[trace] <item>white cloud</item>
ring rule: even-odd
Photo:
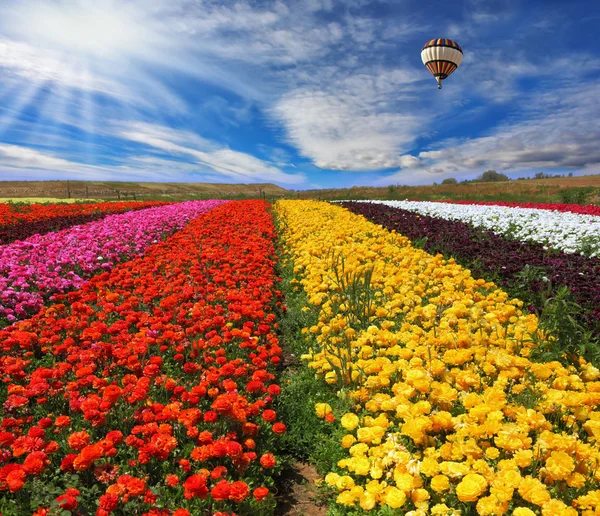
[[[169,155],[186,157],[205,169],[207,167],[213,171],[237,182],[273,182],[285,184],[303,184],[306,178],[303,174],[291,174],[284,172],[275,166],[248,154],[230,149],[204,139],[191,132],[174,130],[168,127],[144,123],[116,123],[114,130],[114,135],[127,140],[143,144]]]
[[[0,68],[4,68],[5,75],[19,77],[29,82],[40,83],[52,82],[68,87],[120,96],[124,95],[123,88],[117,83],[109,79],[95,76],[88,69],[84,68],[84,63],[73,58],[69,58],[51,49],[40,48],[32,45],[3,38],[0,42]]]
[[[597,94],[600,83],[596,81],[586,85],[570,86],[542,94],[532,94],[528,106],[517,121],[510,121],[493,130],[487,135],[476,138],[441,142],[432,149],[419,153],[420,168],[409,165],[403,170],[382,180],[381,183],[400,182],[438,181],[441,177],[467,174],[471,177],[490,168],[505,172],[528,170],[579,169],[600,170],[600,124],[600,106],[597,101]]]
[[[348,73],[334,81],[324,80],[317,84],[299,88],[286,95],[274,106],[272,113],[284,126],[291,142],[318,167],[328,169],[353,170],[372,170],[402,166],[407,161],[401,158],[401,153],[409,150],[416,137],[424,130],[428,117],[409,108],[408,104],[416,98],[417,84],[423,77],[421,73],[408,69],[374,69],[370,73],[352,74]]]
[[[221,149],[208,152],[203,152],[183,147],[158,139],[149,139],[156,148],[182,157],[196,158],[192,161],[178,161],[172,158],[148,155],[133,155],[114,165],[91,165],[58,157],[53,154],[22,146],[0,144],[0,170],[4,179],[22,179],[24,171],[31,178],[65,178],[84,180],[92,180],[179,181],[206,181],[222,183],[253,183],[274,182],[285,185],[302,184],[306,179],[303,174],[286,174],[277,168],[250,155],[228,149]]]
[[[11,168],[22,168],[45,169],[50,170],[54,169],[59,170],[73,170],[75,164],[66,160],[29,148],[15,145],[0,144],[0,166]]]

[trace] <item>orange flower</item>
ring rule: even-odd
[[[104,389],[103,396],[103,400],[113,403],[117,401],[121,395],[121,391],[122,391],[120,387],[116,385],[109,385]]]
[[[100,444],[93,444],[85,447],[75,459],[73,463],[74,469],[78,471],[83,471],[89,469],[94,462],[95,461],[103,457],[104,451]]]
[[[222,480],[213,487],[211,491],[211,495],[214,500],[225,500],[229,498],[230,493],[231,489],[229,484],[226,480]]]
[[[261,501],[262,500],[268,496],[269,492],[268,488],[264,487],[258,487],[260,488],[256,488],[253,492],[254,497],[257,501]]]
[[[27,475],[24,469],[20,468],[12,471],[7,475],[6,479],[6,483],[11,493],[17,492],[21,489],[25,482]]]
[[[249,487],[245,482],[241,481],[236,481],[231,484],[230,488],[230,492],[229,499],[237,503],[241,503],[248,496],[249,492]]]
[[[34,451],[27,456],[23,464],[23,467],[26,472],[31,475],[39,475],[45,468],[50,462],[47,456],[44,452],[38,451]]]
[[[189,499],[196,497],[205,498],[209,491],[206,485],[206,476],[196,474],[191,476],[185,481],[183,485],[184,489],[184,498]]]
[[[69,446],[73,449],[80,451],[89,444],[90,438],[89,434],[85,431],[75,432],[69,436],[68,441]]]
[[[267,454],[262,455],[260,459],[260,464],[265,468],[271,468],[275,466],[276,464],[276,459],[274,455],[270,453],[265,453]]]

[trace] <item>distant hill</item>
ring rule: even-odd
[[[245,198],[282,197],[290,192],[276,185],[268,183],[260,184],[234,184],[188,183],[126,182],[100,181],[58,181],[0,181],[0,197],[7,198],[43,197],[60,198],[72,198],[123,199],[153,200],[217,198]]]
[[[558,202],[583,204],[588,203],[600,203],[600,174],[570,177],[557,177],[541,179],[523,179],[495,182],[471,182],[467,183],[412,186],[392,185],[384,187],[358,186],[350,188],[311,190],[294,192],[293,198],[330,200],[375,199],[402,200],[461,200],[484,201],[531,202],[543,203]]]

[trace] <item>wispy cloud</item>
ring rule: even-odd
[[[519,120],[511,120],[483,136],[474,138],[452,139],[440,143],[430,150],[418,153],[419,167],[409,165],[403,170],[382,179],[382,183],[413,181],[435,181],[448,176],[480,173],[489,168],[510,172],[528,170],[577,169],[600,170],[600,127],[598,123],[600,116],[600,106],[597,101],[597,93],[600,86],[600,80],[584,86],[568,86],[555,91],[531,96],[525,112],[519,112]]]
[[[401,166],[401,154],[409,150],[416,137],[423,131],[429,118],[424,112],[406,109],[417,97],[418,83],[423,79],[422,75],[411,69],[376,69],[362,74],[346,74],[327,84],[326,82],[297,89],[284,96],[273,108],[272,113],[285,127],[289,140],[318,167],[326,169],[355,170],[373,170]]]
[[[198,165],[211,170],[238,182],[273,182],[287,184],[299,184],[304,182],[306,178],[303,174],[288,174],[278,168],[251,155],[233,150],[201,138],[193,133],[175,130],[154,124],[140,123],[135,123],[120,123],[116,125],[115,135],[124,139],[140,143],[167,154],[185,157]]]

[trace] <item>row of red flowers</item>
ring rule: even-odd
[[[561,212],[570,212],[579,214],[600,216],[600,206],[557,203],[528,203],[485,201],[453,200],[440,200],[436,202],[442,202],[454,204],[475,205],[482,205],[503,206],[515,208],[525,208],[549,210]]]
[[[121,213],[169,204],[168,202],[160,202],[149,201],[145,202],[110,202],[67,204],[43,204],[17,205],[0,203],[0,246],[18,240],[23,240],[35,234],[43,234],[94,221],[99,220],[108,215]]]
[[[281,294],[275,290],[274,226],[264,201],[230,202],[202,216],[164,242],[150,248],[145,255],[92,279],[78,291],[62,295],[58,302],[32,318],[0,331],[0,401],[3,405],[0,434],[0,513],[43,516],[66,510],[74,514],[121,515],[266,514],[273,508],[272,485],[279,466],[273,451],[279,435],[287,430],[269,404],[281,392],[274,375],[281,353],[276,334],[276,311]]]

